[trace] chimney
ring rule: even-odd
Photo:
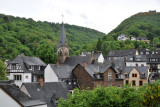
[[[41,78],[39,79],[40,85],[42,88],[43,86],[43,78]]]
[[[24,55],[24,53],[22,53],[21,52],[20,57],[23,57]]]
[[[84,69],[85,67],[86,69],[86,65],[87,65],[85,61],[83,64]]]
[[[56,64],[58,68],[60,64],[59,63],[58,61]]]

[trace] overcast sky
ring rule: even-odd
[[[146,12],[150,10],[155,10],[159,12],[160,12],[160,0],[0,0],[0,13],[2,13],[8,15],[18,16],[21,17],[32,18],[37,21],[39,20],[43,21],[56,22],[62,23],[62,15],[63,13],[64,17],[63,19],[65,24],[66,23],[91,28],[105,33],[107,34],[108,33],[116,27],[125,19],[136,13],[141,12]]]

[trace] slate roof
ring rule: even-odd
[[[80,54],[82,55],[91,55],[91,53],[93,52],[85,51]]]
[[[153,63],[158,64],[160,63],[160,55],[156,54],[150,54],[152,55],[147,55],[147,63],[153,64],[151,63],[155,64]],[[155,62],[149,60],[152,59],[158,59],[158,61],[153,61]]]
[[[44,84],[43,82],[43,87],[41,87],[39,83],[23,83],[22,87],[23,86],[25,86],[25,87],[29,93],[31,97],[32,98],[42,101],[46,102],[47,103],[47,107],[56,107],[56,105],[51,101],[57,99],[60,97],[65,98],[63,99],[67,99],[67,95],[69,92],[69,91],[65,82],[45,82]]]
[[[29,73],[33,73],[33,71],[29,70],[28,66],[31,65],[44,66],[45,68],[46,65],[42,60],[37,57],[26,56],[22,55],[18,55],[17,57],[12,60],[9,64],[19,64],[20,65],[22,70],[23,70],[23,72]],[[42,73],[40,72],[39,72],[40,74]]]
[[[122,57],[130,55],[136,55],[136,49],[131,49],[129,50],[118,50],[110,51],[108,55],[108,57]]]
[[[6,85],[2,84],[4,85],[0,85],[0,89],[1,88],[4,90],[11,96],[19,103],[25,107],[31,106],[42,105],[47,103],[41,101],[35,100],[31,98],[27,95],[24,93],[18,88],[17,87],[15,84],[10,84]]]
[[[59,42],[58,43],[57,48],[60,47],[70,47],[68,45],[66,36],[63,22],[62,23],[61,30],[59,38]]]
[[[126,62],[147,62],[147,58],[146,55],[128,55],[126,59]]]
[[[94,53],[93,55],[95,59],[98,59],[99,57],[102,53],[103,52],[96,52],[98,53]]]
[[[49,64],[53,71],[56,73],[57,77],[62,79],[62,78],[66,79],[64,78],[69,78],[73,77],[72,72],[72,68],[73,70],[74,66],[70,66],[65,64],[60,64],[58,68],[56,64]]]
[[[78,64],[83,64],[85,62],[88,64],[92,63],[91,62],[91,55],[86,55],[88,56],[73,56],[67,57],[64,63],[65,64],[76,66]]]
[[[147,38],[145,37],[137,37],[137,40],[147,40]]]
[[[122,74],[125,75],[125,73],[131,74],[129,73],[134,69],[132,68],[136,68],[136,69],[140,74],[140,78],[144,78],[142,75],[143,71],[145,74],[145,78],[147,78],[148,74],[147,76],[148,71],[148,67],[146,66],[135,66],[137,67],[129,66],[125,66],[123,70]]]

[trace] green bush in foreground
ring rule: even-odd
[[[158,107],[160,103],[160,81],[156,81],[156,82],[150,84],[146,84],[146,85],[137,89],[134,87],[127,86],[119,87],[98,87],[93,90],[83,90],[75,89],[73,95],[69,94],[68,96],[68,100],[66,100],[61,98],[60,97],[58,106],[61,107],[142,107],[146,106],[153,107]]]

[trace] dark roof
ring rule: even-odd
[[[18,55],[17,57],[12,60],[9,64],[19,64],[20,65],[22,70],[24,71],[22,72],[33,73],[33,71],[29,70],[28,66],[33,65],[42,66],[46,66],[46,65],[42,60],[37,57],[26,56],[22,55]]]
[[[146,55],[128,55],[126,59],[126,62],[147,62],[147,58]]]
[[[144,78],[142,75],[143,71],[145,74],[145,78],[147,78],[148,74],[147,76],[148,71],[148,67],[146,66],[135,66],[137,67],[129,66],[125,66],[123,71],[122,74],[125,75],[123,74],[128,73],[129,74],[133,69],[134,67],[140,74],[140,78]]]
[[[45,102],[37,101],[39,100],[34,100],[24,93],[14,84],[9,84],[7,85],[0,85],[0,87],[4,90],[11,96],[20,104],[26,107],[27,106],[33,106],[37,105],[46,104]]]
[[[147,38],[145,37],[137,37],[137,40],[147,40]]]
[[[61,30],[59,38],[59,41],[57,47],[70,47],[68,45],[66,36],[63,22],[62,23]]]
[[[65,82],[45,82],[44,84],[43,82],[43,87],[41,87],[39,83],[23,83],[22,87],[23,86],[25,86],[25,87],[30,95],[31,97],[32,98],[46,102],[47,102],[47,107],[56,107],[56,105],[51,101],[54,100],[55,100],[59,98],[60,97],[65,98],[63,99],[67,99],[67,95],[69,92],[69,91]]]
[[[3,85],[7,84],[5,85],[10,84],[14,84],[14,80],[0,80],[0,84],[2,85],[5,84]]]
[[[57,68],[57,65],[55,64],[49,64],[52,69],[56,74],[58,78],[62,79],[65,78],[63,79],[67,78],[71,78],[73,75],[72,74],[72,70],[74,67],[75,66],[71,66],[64,64],[60,64]]]
[[[108,57],[122,57],[130,55],[136,55],[136,49],[131,49],[129,50],[120,50],[110,51],[108,55]]]
[[[150,54],[152,55],[147,55],[147,63],[155,63],[159,64],[160,62],[160,55],[156,54]],[[159,59],[156,61],[150,61],[150,59]]]
[[[94,53],[93,55],[95,59],[98,59],[99,57],[102,53],[103,52],[96,52],[98,53]]]
[[[79,64],[83,64],[85,62],[88,64],[92,63],[91,62],[91,55],[86,55],[88,56],[73,56],[67,57],[64,63],[65,64],[77,66],[75,65]]]
[[[91,53],[93,52],[85,51],[80,54],[82,55],[91,55]]]

